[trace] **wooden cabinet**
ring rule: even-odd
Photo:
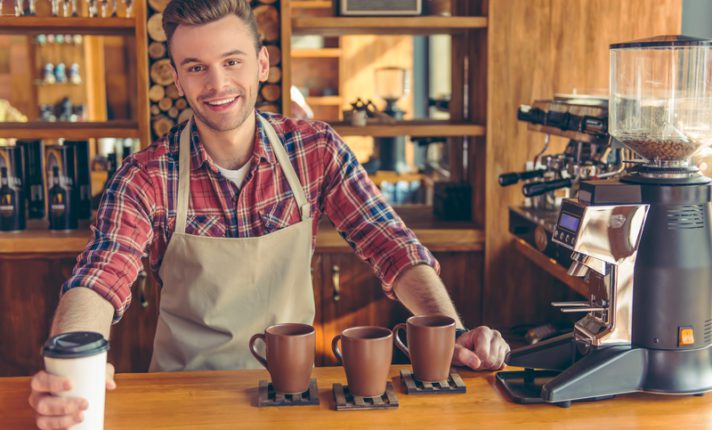
[[[52,318],[59,300],[59,292],[62,282],[70,276],[75,262],[74,254],[26,254],[0,257],[0,340],[0,376],[30,375],[42,368],[41,347],[49,334]],[[382,292],[381,284],[369,267],[349,250],[338,252],[316,252],[312,262],[312,272],[316,306],[315,326],[317,330],[317,365],[335,365],[336,361],[331,351],[331,339],[346,328],[358,325],[376,325],[391,328],[399,322],[405,321],[410,314],[401,303],[390,299]],[[149,368],[158,313],[160,294],[157,283],[149,272],[143,287],[140,278],[134,286],[132,304],[120,322],[112,327],[109,359],[119,372],[145,372]],[[481,252],[440,252],[435,254],[442,266],[441,275],[466,325],[475,326],[481,322],[480,300],[482,288],[480,284],[483,257]],[[394,362],[407,362],[399,350],[394,355]]]

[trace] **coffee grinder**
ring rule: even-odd
[[[524,367],[524,372],[498,372],[497,379],[515,401],[523,403],[546,402],[569,406],[571,401],[600,399],[633,392],[685,395],[700,395],[712,389],[712,222],[710,214],[711,182],[692,163],[693,157],[712,144],[712,41],[681,36],[663,36],[610,46],[609,133],[644,159],[634,162],[619,179],[582,181],[577,198],[563,200],[552,240],[573,251],[569,275],[582,277],[588,285],[588,296],[581,302],[552,303],[564,312],[586,313],[568,334],[512,351],[505,360],[508,365]]]

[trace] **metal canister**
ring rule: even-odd
[[[23,173],[23,152],[21,147],[13,146],[0,146],[0,231],[18,231],[26,229],[25,208],[25,202],[22,184]]]
[[[45,147],[45,165],[48,188],[47,193],[49,230],[70,230],[78,228],[78,220],[76,210],[76,204],[78,197],[74,182],[76,168],[75,163],[75,152],[73,146],[57,145],[53,145]]]

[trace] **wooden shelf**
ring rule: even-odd
[[[408,121],[400,121],[390,124],[375,124],[363,126],[354,126],[348,123],[342,122],[334,122],[330,123],[340,136],[371,136],[378,137],[397,136],[438,137],[486,136],[486,126],[457,122],[429,120],[410,120]]]
[[[342,103],[342,96],[313,96],[311,97],[306,97],[307,104],[314,106],[340,106]]]
[[[487,17],[468,17],[415,16],[417,17],[294,17],[292,21],[292,29],[294,35],[311,34],[329,36],[364,34],[425,34],[456,33],[468,30],[487,28]]]
[[[341,49],[337,48],[323,48],[319,49],[292,49],[291,54],[292,59],[299,58],[308,58],[306,59],[315,58],[339,58],[342,54]]]
[[[293,0],[288,3],[292,9],[332,9],[333,5],[332,0]]]
[[[38,122],[16,123],[0,123],[0,138],[35,139],[56,139],[60,138],[73,139],[83,139],[109,137],[124,138],[136,138],[141,137],[137,121],[109,121],[107,122]]]
[[[30,17],[0,16],[0,33],[7,33],[12,34],[37,32],[38,33],[50,33],[54,32],[88,34],[133,34],[136,22],[135,18],[99,18],[77,17]]]
[[[435,220],[432,214],[432,208],[424,205],[404,205],[395,208],[396,212],[415,233],[419,240],[432,251],[483,251],[485,232],[468,222],[452,222]],[[48,231],[46,222],[41,220],[30,220],[28,224],[28,230],[16,233],[0,232],[0,254],[55,253],[70,253],[77,254],[83,251],[91,235],[88,221],[81,221],[79,230],[64,232]],[[351,249],[325,217],[320,220],[316,246],[318,251],[351,252]]]
[[[555,260],[548,257],[533,247],[522,239],[516,239],[514,244],[516,250],[532,262],[555,278],[565,284],[578,293],[584,296],[588,296],[588,287],[586,283],[579,278],[573,277],[568,274],[566,269],[560,265]]]
[[[52,231],[48,230],[46,221],[38,220],[30,220],[28,223],[28,229],[21,232],[0,232],[0,254],[5,254],[66,253],[77,254],[83,250],[88,242],[91,234],[88,221],[81,221],[79,229],[70,231]]]

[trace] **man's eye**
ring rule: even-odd
[[[196,65],[189,68],[189,72],[199,72],[204,70],[204,67],[200,65]]]
[[[233,59],[231,60],[227,60],[226,63],[229,66],[235,66],[240,64],[241,62],[239,60],[235,60]]]

